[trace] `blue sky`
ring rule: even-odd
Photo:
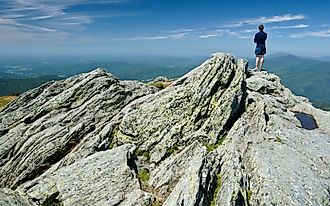
[[[330,0],[294,0],[286,1],[282,0],[258,1],[236,0],[217,1],[205,0],[201,1],[173,0],[101,0],[97,1],[85,0],[0,0],[0,54],[38,55],[43,54],[115,54],[189,56],[208,55],[216,51],[231,53],[237,56],[252,56],[254,48],[253,37],[259,23],[264,23],[269,37],[267,44],[268,53],[284,52],[307,56],[330,56]]]

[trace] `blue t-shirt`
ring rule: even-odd
[[[259,45],[261,45],[265,46],[265,42],[267,38],[267,33],[266,33],[262,31],[261,31],[257,33],[256,32],[254,39],[254,43],[256,43],[258,48]]]

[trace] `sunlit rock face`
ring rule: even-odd
[[[307,98],[296,96],[281,84],[278,76],[264,72],[247,72],[247,61],[235,58],[229,54],[215,53],[203,63],[185,75],[171,82],[166,78],[167,86],[163,89],[157,88],[150,83],[143,83],[136,81],[122,81],[101,69],[60,81],[50,82],[23,94],[0,111],[0,205],[175,205],[329,205],[330,179],[330,113],[312,107]],[[306,121],[313,120],[314,128],[308,128],[299,113],[309,117]]]

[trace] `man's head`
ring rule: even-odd
[[[260,31],[263,31],[264,29],[264,25],[260,24],[258,27]]]

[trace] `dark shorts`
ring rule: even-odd
[[[266,53],[266,49],[265,45],[257,45],[256,49],[255,50],[255,55],[265,55]]]

